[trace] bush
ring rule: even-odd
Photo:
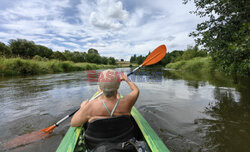
[[[179,70],[183,70],[193,72],[213,72],[215,70],[215,66],[214,62],[213,62],[211,57],[198,57],[190,60],[180,61],[166,65],[166,68],[176,69]]]

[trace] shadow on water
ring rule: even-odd
[[[202,144],[200,146],[202,151],[225,152],[246,151],[250,151],[250,93],[250,83],[249,79],[244,78],[240,78],[236,81],[231,78],[224,75],[220,73],[207,74],[195,73],[190,73],[178,71],[164,71],[164,77],[177,80],[179,79],[183,79],[186,81],[186,85],[197,89],[202,86],[206,85],[206,83],[212,84],[215,88],[213,90],[213,100],[204,108],[203,113],[210,117],[206,118],[195,119],[194,123],[197,127],[195,130],[203,140]]]
[[[224,152],[225,151],[231,152],[240,151],[250,151],[250,106],[249,99],[247,97],[249,93],[245,94],[242,92],[238,102],[232,91],[217,87],[214,90],[215,102],[207,106],[204,112],[208,115],[212,117],[212,119],[197,119],[197,125],[200,127],[196,130],[204,134],[203,138],[205,139],[205,143],[203,145],[204,148],[214,151]]]

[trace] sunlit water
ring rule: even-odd
[[[143,70],[130,78],[139,86],[140,94],[136,106],[145,118],[171,151],[245,151],[250,151],[250,93],[249,80],[245,80],[241,84],[235,85],[223,76],[217,75],[202,75],[192,74],[174,71],[156,69],[156,73],[151,70]],[[61,118],[78,108],[82,101],[91,97],[96,91],[98,86],[97,82],[87,82],[86,72],[72,72],[74,73],[52,74],[36,76],[10,78],[0,79],[0,142],[4,142],[17,136],[47,127],[53,124]],[[52,152],[56,150],[67,130],[69,126],[70,119],[54,130],[50,137],[9,151],[44,152]],[[130,91],[126,83],[122,83],[119,90],[122,94],[126,94]],[[129,72],[130,68],[116,69],[115,70]]]

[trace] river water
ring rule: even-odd
[[[221,152],[250,151],[250,81],[246,79],[234,81],[220,74],[202,74],[187,73],[165,69],[143,69],[131,78],[138,86],[140,90],[140,95],[135,106],[141,113],[164,142],[171,151],[182,152],[189,151],[206,151]],[[97,82],[88,82],[86,72],[77,72],[23,77],[7,78],[0,78],[0,142],[2,143],[20,135],[44,128],[50,126],[63,117],[78,108],[81,103],[85,99],[89,99],[96,91],[98,86]],[[44,152],[51,152],[55,151],[66,132],[69,126],[69,120],[54,130],[54,132],[49,137],[31,144],[12,149],[7,151]],[[125,94],[129,93],[129,88],[126,83],[122,83],[119,90],[120,93]],[[126,68],[115,69],[124,72],[128,72],[132,69]]]

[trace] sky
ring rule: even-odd
[[[185,5],[179,0],[52,0],[0,0],[0,42],[7,44],[10,39],[15,39],[19,38],[33,41],[37,44],[46,46],[56,51],[62,51],[66,50],[85,52],[90,48],[95,48],[103,56],[112,56],[116,58],[128,60],[133,54],[144,55],[153,50],[161,44],[166,44],[168,53],[174,50],[181,50],[186,49],[188,45],[195,45],[193,38],[188,36],[189,33],[195,30],[197,24],[203,21],[198,16],[188,13],[196,9],[192,1]]]

